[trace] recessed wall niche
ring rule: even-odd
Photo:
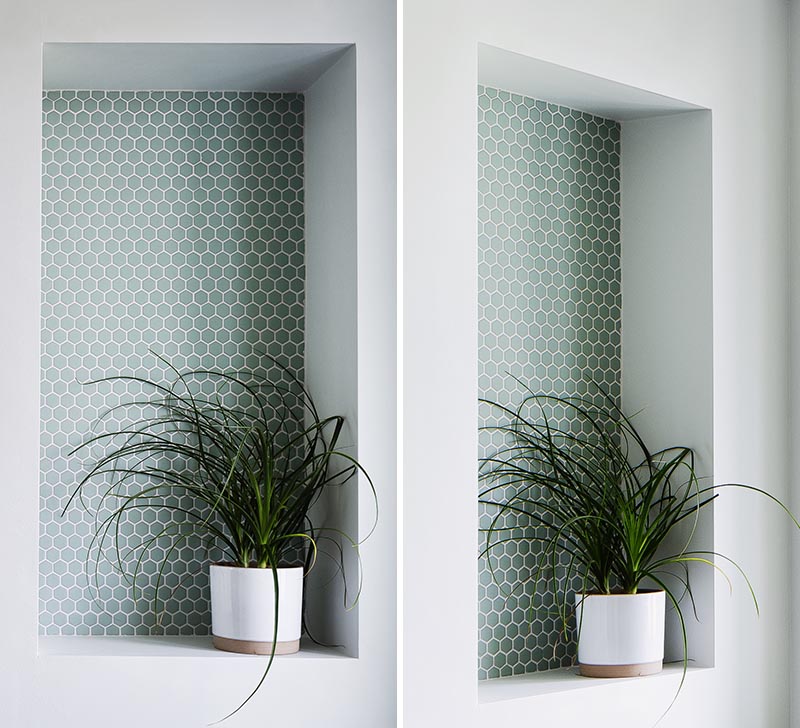
[[[544,393],[591,396],[596,381],[629,413],[639,412],[636,421],[644,436],[655,445],[689,443],[699,454],[702,475],[712,475],[711,435],[711,214],[710,113],[699,107],[482,44],[479,48],[478,127],[479,396],[502,402],[518,402],[523,393],[513,376]],[[533,540],[529,549],[513,544],[494,550],[495,577],[482,557],[478,569],[478,680],[542,671],[572,664],[574,656],[563,639],[552,593],[538,592],[537,608],[530,620],[530,588],[518,586],[534,571],[538,552]],[[690,658],[695,665],[713,665],[713,576],[707,568],[691,570],[700,619],[696,621],[687,606]],[[713,515],[707,512],[698,526],[694,546],[709,549],[713,543]],[[675,614],[668,618],[666,659],[681,657]],[[482,431],[479,456],[485,456],[499,444]],[[498,526],[531,528],[518,518]],[[489,411],[481,406],[479,424],[488,424]],[[490,514],[481,509],[479,526],[485,527]]]
[[[85,465],[68,452],[85,438],[97,416],[131,390],[83,386],[81,382],[115,373],[158,378],[167,373],[158,353],[178,368],[270,369],[264,354],[276,357],[307,385],[321,408],[348,417],[348,446],[356,446],[355,296],[327,285],[332,273],[344,287],[355,282],[355,72],[353,48],[333,45],[136,45],[57,44],[46,46],[43,96],[40,625],[42,635],[207,634],[210,628],[206,546],[190,541],[180,547],[163,577],[169,597],[157,626],[150,605],[158,562],[145,562],[137,600],[129,582],[102,560],[96,589],[84,566],[93,526],[79,508],[60,514]],[[308,589],[319,592],[317,632],[357,653],[357,611],[343,612],[339,590],[318,586],[328,580],[324,567]],[[320,506],[330,523],[351,530],[357,516],[356,496]],[[124,537],[136,543],[159,530],[160,516],[132,516]],[[335,384],[329,369],[338,366]]]

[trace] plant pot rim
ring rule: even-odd
[[[219,568],[238,569],[249,572],[258,571],[272,571],[272,567],[268,566],[264,567],[253,566],[245,567],[232,562],[212,562],[211,566]],[[276,571],[288,571],[297,570],[304,571],[305,567],[301,565],[284,565],[276,567]]]
[[[622,592],[613,592],[609,594],[600,592],[576,592],[576,595],[586,597],[634,597],[665,593],[663,589],[639,589],[636,593]]]

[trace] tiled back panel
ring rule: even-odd
[[[143,564],[143,591],[136,601],[131,588],[108,564],[101,564],[98,593],[88,583],[84,562],[93,531],[91,518],[77,507],[60,514],[88,461],[67,455],[84,437],[99,414],[126,394],[119,388],[80,386],[87,379],[122,373],[161,379],[167,373],[149,349],[164,356],[179,368],[257,368],[265,351],[283,360],[302,380],[304,342],[303,97],[296,94],[161,92],[63,92],[46,92],[43,99],[42,256],[40,630],[45,634],[142,634],[153,630],[152,590],[163,543]],[[161,624],[168,633],[206,633],[210,626],[205,548],[192,540],[174,552],[164,578],[168,599]],[[130,516],[121,543],[129,548],[159,530],[159,514]]]
[[[526,393],[509,375],[522,379],[533,391],[565,395],[592,394],[591,381],[599,382],[615,399],[619,397],[621,370],[620,158],[620,128],[615,122],[492,88],[479,87],[479,392],[482,397],[503,403],[519,403]],[[532,624],[529,617],[530,584],[518,585],[531,574],[538,557],[536,545],[507,544],[491,551],[496,570],[494,579],[484,557],[479,570],[479,679],[484,679],[556,667],[572,662],[572,647],[559,638],[560,624],[553,612],[554,596],[546,592],[538,602]],[[482,431],[479,455],[487,455],[502,442]],[[479,411],[482,426],[498,422],[485,406]],[[480,527],[488,527],[494,511],[481,509]],[[527,527],[520,519],[507,518],[500,526]],[[536,530],[528,527],[524,532],[536,536]]]

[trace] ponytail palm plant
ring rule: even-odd
[[[563,629],[566,634],[574,606],[569,589],[585,594],[635,594],[645,586],[662,589],[676,610],[682,635],[685,673],[687,646],[685,618],[678,607],[684,596],[694,603],[689,565],[706,566],[725,573],[719,562],[730,565],[742,574],[758,610],[751,584],[735,562],[717,552],[693,548],[692,543],[699,516],[717,496],[719,489],[732,487],[754,491],[777,503],[799,525],[781,502],[762,489],[742,484],[709,485],[697,475],[695,453],[688,445],[651,449],[634,424],[604,391],[597,399],[538,394],[525,387],[526,395],[516,407],[481,399],[498,417],[498,424],[483,428],[503,444],[480,462],[480,501],[490,512],[481,556],[487,558],[493,575],[497,566],[492,553],[512,542],[526,542],[537,556],[530,578],[534,596],[546,587],[554,592]]]
[[[278,624],[278,567],[302,564],[310,571],[324,542],[335,544],[328,554],[338,561],[338,570],[344,579],[344,547],[359,548],[356,536],[315,523],[314,506],[326,492],[343,486],[361,472],[375,497],[372,481],[357,460],[340,448],[345,418],[339,415],[321,416],[309,392],[287,368],[271,360],[273,377],[253,372],[223,372],[201,369],[181,372],[162,359],[170,375],[162,382],[135,376],[114,376],[96,380],[89,385],[113,384],[142,393],[107,410],[98,420],[92,434],[71,454],[88,459],[88,468],[63,510],[79,503],[95,514],[95,528],[87,559],[94,562],[95,573],[105,553],[133,586],[135,596],[144,561],[151,559],[159,564],[155,588],[156,612],[165,567],[187,538],[199,537],[228,564],[248,569],[272,569],[275,588],[275,637]],[[123,537],[131,513],[158,512],[161,525],[131,549]],[[100,497],[90,498],[98,485]]]

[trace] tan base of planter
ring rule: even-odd
[[[213,640],[214,647],[220,650],[242,654],[271,655],[273,643],[269,642],[242,640],[222,637],[214,635]],[[295,653],[299,651],[300,641],[298,640],[279,642],[275,643],[275,655],[283,655]]]
[[[579,667],[580,674],[587,677],[600,678],[615,678],[636,677],[650,675],[661,672],[663,665],[662,661],[655,662],[620,665],[598,665],[580,664]]]

